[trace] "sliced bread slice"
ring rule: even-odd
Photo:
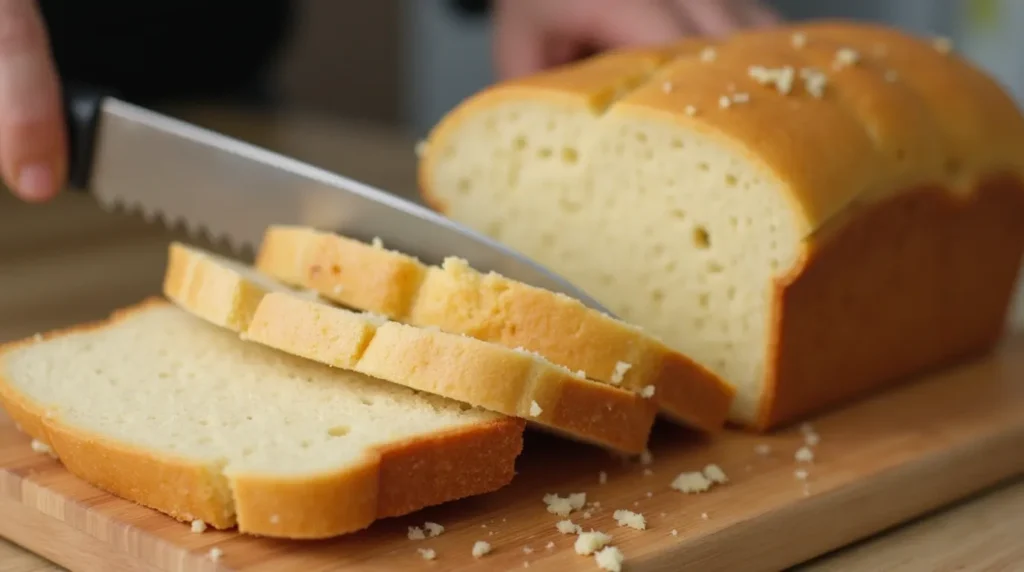
[[[236,525],[241,532],[277,537],[300,538],[328,537],[362,529],[379,518],[406,514],[427,506],[498,489],[511,481],[521,445],[524,422],[354,373],[334,369],[241,340],[225,329],[215,327],[162,300],[153,299],[118,312],[109,319],[9,344],[0,348],[0,402],[26,433],[48,445],[71,473],[106,491],[186,521],[199,520],[222,530]]]
[[[379,315],[349,311],[311,298],[307,293],[296,293],[238,262],[175,242],[170,253],[164,288],[165,295],[180,306],[213,323],[239,332],[245,339],[329,365],[358,372],[509,415],[523,418],[543,428],[569,437],[630,454],[640,453],[644,449],[657,412],[654,402],[635,393],[588,379],[526,350],[518,350],[464,336],[392,322]]]
[[[439,267],[426,265],[408,255],[385,248],[377,241],[372,245],[338,235],[303,227],[275,226],[267,230],[256,263],[257,269],[287,284],[311,289],[328,299],[348,307],[378,313],[396,321],[424,327],[429,326],[514,348],[524,348],[592,379],[652,396],[665,414],[676,421],[710,432],[724,426],[735,391],[705,368],[636,327],[593,310],[572,298],[515,281],[493,273],[483,274],[472,269],[465,261],[451,256]]]

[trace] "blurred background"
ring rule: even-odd
[[[132,95],[143,104],[415,199],[415,143],[450,107],[495,79],[491,64],[491,26],[488,14],[475,11],[480,2],[447,0],[297,1],[241,0],[182,1],[165,11],[156,4],[109,0],[81,2],[42,0],[43,11],[52,22],[54,50],[58,58],[99,77],[125,65],[145,79],[140,86],[177,82],[178,98],[151,101],[143,91]],[[137,217],[102,212],[89,197],[64,195],[55,204],[26,206],[0,191],[0,341],[103,316],[116,307],[159,292],[167,240],[181,237],[225,253],[229,248],[146,223]],[[912,31],[949,36],[958,50],[997,76],[1019,98],[1024,98],[1024,37],[1014,31],[1024,28],[1024,0],[768,0],[785,18],[848,17],[886,22]],[[209,24],[171,42],[173,52],[145,53],[125,48],[125,40],[137,47],[140,34],[180,34],[172,18],[153,19],[160,10]],[[180,77],[198,78],[209,86],[241,74],[251,79],[252,88],[213,96],[197,97]],[[238,48],[247,34],[259,34],[270,29],[275,40],[260,50]],[[107,10],[102,31],[76,25],[83,11]],[[218,54],[236,50],[231,65],[218,63]],[[90,45],[90,55],[81,54],[82,43]],[[150,18],[141,25],[132,24],[134,18]]]

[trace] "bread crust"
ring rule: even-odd
[[[312,289],[329,300],[415,326],[432,327],[512,348],[525,348],[571,370],[584,372],[588,378],[638,392],[649,386],[654,388],[653,398],[664,413],[675,421],[709,432],[722,429],[735,391],[711,372],[637,328],[601,314],[568,297],[513,281],[493,273],[481,275],[460,259],[448,258],[441,267],[428,266],[409,256],[338,235],[293,227],[270,227],[260,247],[269,252],[303,253],[307,273],[301,285]],[[288,279],[296,261],[266,254],[257,268],[275,278]]]
[[[653,401],[626,390],[591,381],[522,352],[472,338],[391,322],[376,325],[373,318],[289,293],[262,291],[243,275],[223,267],[203,253],[176,243],[171,246],[179,255],[169,257],[168,276],[190,276],[192,282],[168,279],[166,295],[191,312],[193,307],[212,316],[235,316],[247,310],[232,305],[243,304],[256,310],[244,320],[249,326],[240,332],[244,338],[304,358],[353,371],[551,427],[578,439],[632,454],[643,452],[658,409]],[[259,292],[255,304],[240,293],[255,291]],[[539,414],[533,415],[533,403],[542,408]],[[203,298],[188,294],[203,291]],[[226,321],[215,324],[228,328]]]
[[[148,451],[64,423],[58,413],[21,395],[8,379],[0,374],[0,402],[26,433],[50,446],[70,473],[105,491],[184,521],[199,519],[216,528],[238,527],[239,532],[285,538],[325,538],[364,529],[376,519],[406,514],[431,505],[497,490],[512,481],[515,459],[521,451],[524,422],[513,418],[500,418],[480,424],[399,441],[367,451],[362,463],[346,470],[292,479],[269,475],[233,473],[221,463],[205,464]],[[163,299],[153,298],[117,311],[108,319],[51,332],[42,336],[43,340],[114,326],[136,313],[167,304]],[[0,364],[5,354],[39,341],[31,338],[0,346]]]
[[[615,76],[588,83],[578,78],[600,67],[601,56],[526,79],[495,85],[457,106],[431,132],[418,174],[423,199],[442,213],[450,211],[431,184],[448,145],[466,119],[513,101],[534,101],[602,115],[658,121],[697,130],[731,146],[781,184],[804,235],[801,251],[791,268],[780,268],[771,291],[770,333],[762,400],[754,418],[735,420],[761,431],[777,427],[930,369],[989,350],[1001,336],[1024,245],[1024,118],[1011,96],[995,81],[939,40],[931,43],[886,26],[823,20],[737,34],[715,44],[712,57],[701,57],[692,49],[658,64],[655,71],[600,109],[585,103],[603,88],[621,81]],[[820,70],[829,75],[824,98],[812,97],[799,74],[788,96],[751,77],[750,66]],[[727,85],[750,96],[751,105],[719,106]]]

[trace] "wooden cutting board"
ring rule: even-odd
[[[543,494],[584,492],[601,506],[570,516],[577,524],[609,533],[626,556],[626,570],[637,572],[688,570],[775,570],[797,564],[1024,472],[1024,336],[1015,336],[989,357],[911,383],[812,420],[812,429],[820,438],[811,463],[798,463],[793,457],[808,439],[799,427],[764,437],[733,431],[707,441],[667,425],[658,427],[652,441],[653,462],[648,465],[611,458],[609,454],[540,434],[529,434],[515,482],[504,490],[379,523],[364,532],[329,541],[289,542],[245,537],[229,532],[192,533],[187,525],[103,493],[74,478],[50,457],[35,452],[7,418],[0,418],[0,535],[73,570],[303,570],[514,570],[598,570],[593,559],[574,554],[572,537],[559,534],[542,501]],[[731,481],[700,495],[684,495],[668,486],[679,472],[700,469],[710,462],[721,466]],[[648,529],[640,531],[617,526],[612,514],[618,508],[644,513]],[[407,528],[427,521],[441,523],[446,530],[438,537],[415,541],[406,538]],[[478,560],[470,555],[476,540],[489,541],[494,552]],[[418,548],[434,549],[437,560],[424,561]],[[214,546],[223,554],[218,561],[209,556]],[[806,481],[794,475],[799,468],[808,472]],[[607,472],[607,483],[598,483],[599,471]]]

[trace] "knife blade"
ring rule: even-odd
[[[194,233],[203,231],[214,240],[224,239],[237,248],[257,248],[267,227],[272,224],[303,225],[369,242],[378,237],[387,247],[414,256],[429,264],[438,264],[447,256],[459,256],[480,272],[492,271],[530,285],[562,293],[610,315],[600,303],[561,276],[508,247],[418,204],[357,181],[87,88],[67,86],[65,102],[70,144],[69,187],[91,193],[105,208],[141,211],[147,220],[160,219],[169,226],[180,224]]]

